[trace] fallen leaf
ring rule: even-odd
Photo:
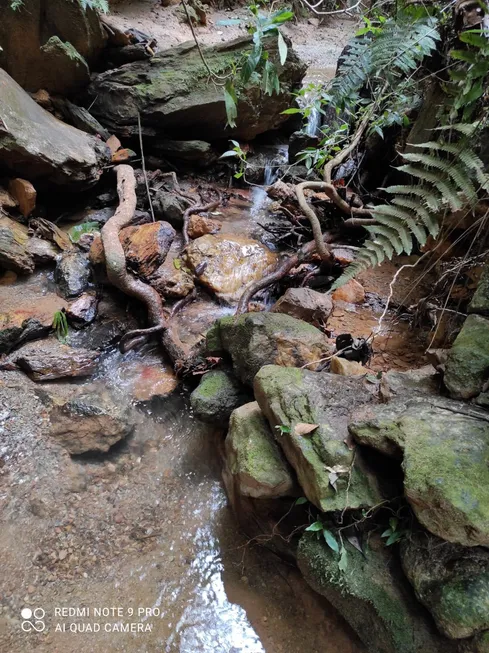
[[[313,431],[318,428],[319,425],[317,424],[297,423],[294,428],[294,434],[298,436],[303,436],[307,435]]]

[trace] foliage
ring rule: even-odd
[[[291,432],[291,427],[284,425],[276,425],[275,428],[279,433],[281,435],[290,434]]]
[[[385,545],[390,546],[400,541],[404,537],[407,532],[406,529],[402,528],[399,521],[398,517],[392,517],[389,521],[389,528],[384,531],[381,535],[382,538],[386,539]]]
[[[321,520],[317,520],[308,526],[305,530],[307,532],[315,532],[319,540],[322,538],[330,549],[335,553],[339,555],[338,568],[342,571],[346,571],[348,563],[347,553],[340,535],[339,542],[337,536],[329,529],[325,526]]]
[[[264,47],[266,38],[276,37],[278,48],[280,64],[284,66],[287,56],[287,45],[279,29],[282,24],[293,17],[293,11],[282,9],[267,15],[259,11],[259,6],[254,4],[249,7],[253,17],[253,23],[247,28],[252,37],[253,43],[251,51],[245,54],[237,64],[235,69],[226,81],[224,87],[224,95],[227,119],[227,124],[231,127],[236,127],[237,106],[240,89],[245,87],[249,83],[259,83],[264,93],[268,95],[281,92],[277,66],[269,57],[269,53]]]
[[[23,7],[23,0],[11,0],[10,5],[11,9],[15,11],[21,7],[22,5]]]
[[[108,0],[79,0],[83,10],[92,9],[101,12],[105,14],[109,12],[109,5]]]
[[[89,221],[75,226],[71,228],[68,232],[70,239],[73,243],[78,243],[80,239],[83,235],[98,232],[100,229],[99,223],[94,221]]]
[[[66,315],[63,311],[56,311],[53,317],[53,321],[52,325],[57,337],[60,341],[64,340],[68,334],[68,325]]]
[[[232,149],[225,152],[220,156],[220,159],[232,157],[236,157],[240,163],[240,169],[233,175],[237,179],[243,177],[246,169],[246,152],[242,150],[241,146],[238,142],[234,140],[229,140],[233,145]]]

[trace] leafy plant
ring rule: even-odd
[[[252,37],[253,43],[251,51],[247,53],[237,65],[233,75],[226,80],[224,87],[224,95],[227,119],[227,123],[231,128],[236,126],[238,96],[241,88],[245,87],[249,82],[259,83],[265,94],[270,95],[280,92],[280,83],[276,64],[270,60],[268,51],[264,47],[264,39],[275,36],[277,40],[280,65],[284,65],[288,51],[287,45],[279,29],[283,23],[293,18],[293,11],[282,9],[267,15],[260,12],[258,4],[254,4],[249,7],[253,17],[253,21],[248,30]]]
[[[279,433],[281,435],[290,434],[291,432],[291,428],[292,427],[281,424],[282,425],[276,425],[275,428]]]
[[[68,324],[67,320],[66,315],[63,311],[57,311],[54,313],[52,325],[57,337],[60,341],[64,340],[68,334]]]
[[[308,526],[305,530],[307,532],[311,532],[316,533],[318,539],[323,539],[329,548],[335,553],[339,555],[338,568],[342,571],[346,571],[348,563],[347,553],[340,536],[340,541],[338,541],[337,537],[330,529],[326,528],[321,520],[317,520]]]
[[[400,541],[405,535],[407,531],[401,527],[398,517],[392,517],[389,521],[389,528],[384,531],[381,536],[382,538],[386,539],[385,545],[390,546]]]
[[[234,157],[238,159],[240,163],[240,169],[233,175],[237,179],[243,177],[246,169],[246,152],[242,150],[240,144],[234,140],[229,141],[235,146],[232,149],[225,152],[220,156],[220,159]]]
[[[76,225],[69,230],[68,233],[70,240],[74,243],[78,243],[80,239],[83,235],[97,232],[100,230],[100,226],[98,222],[92,221],[88,221],[90,222],[85,222],[79,225]]]

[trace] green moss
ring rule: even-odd
[[[241,385],[231,374],[218,370],[208,372],[203,377],[199,385],[192,393],[190,399],[191,406],[197,417],[206,422],[226,424],[232,411],[239,406],[249,401],[249,396]]]
[[[489,372],[489,319],[476,315],[469,315],[466,320],[449,353],[444,378],[444,382],[453,397],[467,399],[480,393]]]
[[[478,576],[448,583],[442,586],[438,610],[439,618],[448,623],[453,630],[455,624],[457,631],[466,631],[464,635],[469,636],[475,631],[489,628],[489,571]]]

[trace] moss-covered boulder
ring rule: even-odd
[[[477,395],[482,391],[484,384],[489,379],[489,319],[472,313],[467,318],[449,353],[445,369],[444,382],[453,398],[468,399]]]
[[[485,264],[477,289],[468,308],[468,312],[482,315],[489,316],[489,263]]]
[[[148,146],[157,147],[157,134],[177,140],[202,139],[209,141],[233,137],[251,140],[258,134],[276,128],[288,118],[281,113],[292,104],[294,90],[300,87],[306,68],[290,47],[285,66],[280,65],[276,38],[267,38],[263,44],[270,58],[278,67],[280,75],[280,93],[266,96],[258,84],[249,84],[239,93],[236,127],[226,127],[227,121],[222,87],[214,85],[209,79],[209,73],[194,42],[188,42],[161,52],[148,60],[135,62],[98,75],[89,87],[90,101],[93,101],[92,113],[112,131],[124,136],[138,137],[138,111],[141,116],[143,135],[148,137]],[[231,71],[243,54],[250,51],[252,43],[251,38],[241,38],[236,40],[202,48],[203,54],[210,69],[221,75]]]
[[[237,379],[231,374],[227,372],[218,370],[214,370],[209,372],[203,376],[198,386],[192,393],[190,397],[190,401],[193,412],[197,417],[203,421],[211,423],[217,423],[226,425],[233,410],[242,405],[250,401],[250,395]]]
[[[426,529],[445,540],[467,546],[489,546],[489,423],[486,413],[475,408],[467,409],[465,404],[440,398],[428,401],[420,398],[413,398],[403,402],[368,407],[355,414],[349,425],[349,430],[357,442],[374,448],[384,453],[403,457],[404,481],[405,494],[417,517]]]
[[[403,575],[398,561],[393,550],[384,546],[375,536],[369,538],[369,542],[364,555],[347,544],[346,563],[339,565],[339,555],[331,550],[325,543],[306,533],[300,540],[298,550],[298,565],[307,582],[333,605],[353,628],[371,653],[455,653],[456,648],[453,643],[439,636],[426,611],[416,600],[412,589]]]
[[[236,489],[242,495],[257,498],[274,498],[290,494],[294,488],[294,482],[292,472],[285,459],[271,432],[269,425],[256,402],[251,402],[240,407],[233,411],[230,420],[229,430],[225,442],[225,460],[226,472],[232,479]]]
[[[6,0],[1,3],[0,40],[0,66],[8,73],[27,91],[36,91],[42,88],[54,93],[65,94],[75,91],[89,82],[88,66],[98,58],[105,44],[106,36],[96,10],[77,0],[24,0],[18,4]]]
[[[276,313],[248,313],[235,317],[222,317],[209,332],[207,338],[207,348],[209,352],[221,351],[231,355],[234,372],[245,383],[251,385],[255,375],[262,366],[272,364],[288,367],[300,367],[306,365],[313,370],[319,366],[321,360],[330,355],[333,347],[323,333],[313,326],[288,315]]]
[[[414,588],[417,597],[430,611],[440,632],[447,637],[455,639],[467,638],[489,629],[489,551],[480,547],[466,548],[446,542],[421,532],[404,539],[401,546],[401,557],[403,569]]]
[[[295,368],[284,368],[270,365],[262,368],[255,377],[254,387],[255,397],[262,411],[267,418],[288,461],[294,469],[306,497],[321,510],[330,511],[372,506],[380,502],[382,498],[375,475],[371,472],[361,452],[348,445],[347,417],[357,404],[370,402],[374,399],[362,379],[322,373],[315,373]]]

